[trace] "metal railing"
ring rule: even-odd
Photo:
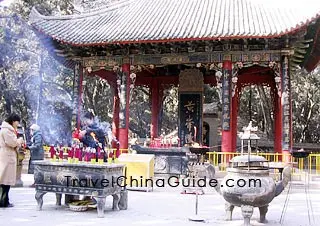
[[[286,162],[292,164],[293,168],[293,173],[306,172],[313,174],[320,174],[320,154],[316,154],[310,153],[308,157],[304,158],[296,158],[289,154],[269,153],[265,153],[260,152],[251,154],[254,155],[262,156],[270,162]],[[209,158],[209,162],[215,166],[219,167],[219,171],[225,171],[229,161],[234,157],[242,154],[238,152],[207,152]]]
[[[309,173],[318,174],[320,174],[320,154],[311,154],[313,153],[309,154],[308,159],[307,165]],[[301,160],[303,160],[302,158]]]

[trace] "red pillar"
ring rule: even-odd
[[[274,148],[275,152],[281,154],[282,152],[282,113],[281,98],[278,94],[278,93],[277,89],[274,93],[274,129],[275,133],[274,140]]]
[[[230,61],[224,61],[223,64],[223,70],[222,99],[222,107],[223,105],[222,114],[222,152],[231,152],[235,150],[232,150],[232,126],[231,124],[232,120],[231,101],[231,86],[232,66],[232,62]]]
[[[158,136],[158,126],[159,108],[159,85],[157,80],[155,79],[152,80],[151,93],[152,102],[151,107],[152,116],[151,123],[151,139],[159,137]]]
[[[114,81],[113,83],[112,81],[113,93],[114,94],[113,101],[113,113],[112,130],[113,136],[117,138],[118,141],[119,139],[119,115],[120,109],[118,89],[116,81]],[[115,147],[114,144],[113,147]]]
[[[232,149],[235,153],[237,146],[237,118],[238,114],[239,100],[239,94],[240,92],[237,88],[234,95],[232,98],[232,122],[231,126],[232,130]]]
[[[122,65],[122,79],[121,77],[122,82],[120,86],[121,93],[120,98],[120,105],[121,105],[119,117],[120,117],[119,124],[119,135],[120,149],[128,149],[128,145],[129,119],[129,108],[130,88],[130,63],[126,63]]]

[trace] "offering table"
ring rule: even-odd
[[[42,210],[43,201],[43,197],[46,193],[51,192],[56,193],[57,205],[61,205],[62,194],[71,195],[77,195],[92,196],[97,199],[97,205],[98,217],[104,217],[104,212],[106,197],[112,194],[113,198],[113,210],[120,210],[127,209],[127,191],[124,185],[124,170],[125,164],[95,163],[69,163],[65,161],[61,162],[55,162],[48,160],[43,161],[34,161],[35,168],[34,173],[35,185],[36,193],[35,198],[38,204],[38,210]]]

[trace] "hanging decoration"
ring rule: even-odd
[[[223,74],[222,73],[222,63],[215,64],[213,63],[211,64],[210,64],[209,68],[210,70],[214,70],[216,71],[215,73],[217,88],[218,93],[219,97],[220,103],[222,103],[222,79],[221,79]]]
[[[278,95],[280,98],[282,95],[281,81],[280,72],[280,67],[279,63],[277,63],[272,61],[270,62],[269,63],[269,67],[273,69],[274,71],[275,76],[274,78],[275,82]]]
[[[232,82],[231,86],[232,90],[232,97],[234,97],[236,91],[238,79],[238,73],[241,68],[243,68],[243,63],[241,62],[236,62],[236,63],[232,65],[233,69],[231,81]]]
[[[131,102],[133,96],[133,92],[135,87],[135,85],[137,74],[138,72],[142,72],[140,71],[142,70],[140,66],[136,66],[132,65],[130,67],[130,94],[129,102]],[[151,68],[151,65],[150,66]]]
[[[141,66],[137,66],[131,65],[130,68],[130,73],[129,78],[130,78],[129,82],[130,92],[129,103],[132,99],[133,93],[133,91],[135,87],[136,77],[137,75],[135,74],[142,71]],[[121,86],[125,84],[126,82],[126,78],[124,78],[124,73],[122,73],[122,67],[118,66],[120,65],[116,65],[113,67],[113,71],[117,74],[117,80],[116,80],[118,91],[119,96],[121,97],[121,94],[123,97],[122,93]],[[121,98],[120,97],[120,102],[121,100]]]

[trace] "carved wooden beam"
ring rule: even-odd
[[[224,60],[230,60],[233,62],[251,62],[255,63],[264,62],[279,62],[281,54],[280,51],[248,51],[244,52],[240,51],[229,51],[228,53],[224,52],[213,52],[191,53],[162,54],[129,55],[131,64],[136,65],[153,65],[157,66],[170,65],[175,65],[184,64],[195,65],[199,63],[207,64],[208,63],[220,63]],[[120,54],[119,56],[91,57],[82,57],[84,67],[88,67],[100,66],[102,67],[107,66],[122,65],[123,58]]]

